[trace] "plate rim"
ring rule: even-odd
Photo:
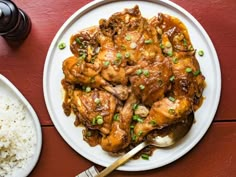
[[[211,50],[212,56],[216,59],[215,66],[217,76],[217,87],[218,89],[215,95],[216,100],[214,106],[211,110],[211,115],[208,117],[213,117],[210,119],[206,119],[208,120],[207,124],[209,125],[199,132],[198,136],[190,143],[183,153],[179,153],[178,155],[173,157],[171,161],[169,160],[163,162],[160,166],[148,168],[133,169],[133,170],[128,167],[122,166],[118,168],[118,170],[127,171],[141,171],[153,169],[161,167],[171,163],[188,153],[194,146],[196,146],[207,132],[212,123],[216,113],[219,103],[221,95],[221,88],[222,90],[221,83],[222,85],[221,77],[220,62],[215,48],[209,36],[206,31],[200,23],[186,10],[172,1],[158,0],[136,0],[142,2],[153,2],[151,3],[166,5],[176,9],[184,15],[199,28]],[[59,29],[53,39],[48,50],[46,58],[44,67],[43,80],[43,86],[44,98],[48,112],[49,112],[50,117],[54,124],[58,132],[65,142],[80,155],[94,163],[104,166],[107,166],[108,164],[105,165],[95,161],[92,159],[85,156],[77,150],[73,143],[67,141],[65,133],[60,131],[60,127],[54,118],[52,111],[48,109],[48,105],[50,108],[49,97],[47,91],[47,84],[46,80],[48,69],[49,64],[51,55],[53,51],[57,45],[57,41],[67,26],[71,24],[78,16],[83,16],[83,14],[97,6],[99,7],[105,4],[109,4],[114,2],[123,1],[121,0],[109,0],[111,1],[105,0],[96,0],[87,4],[79,9],[71,15]]]

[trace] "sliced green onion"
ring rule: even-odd
[[[75,38],[76,43],[81,44],[81,40],[77,37],[78,38]]]
[[[91,86],[90,88],[89,86],[85,88],[85,92],[87,92],[87,93],[91,91]]]
[[[144,133],[141,131],[140,131],[138,132],[138,136],[140,136]]]
[[[80,56],[81,59],[85,59],[86,58],[86,54],[84,53],[83,52]]]
[[[198,76],[201,72],[202,71],[198,70],[193,73],[195,75],[193,76]]]
[[[110,62],[108,61],[106,61],[102,64],[104,64],[104,66],[109,66]]]
[[[178,58],[176,57],[175,56],[172,60],[173,63],[176,64],[178,63]]]
[[[139,88],[142,90],[146,89],[145,88],[145,86],[141,84],[140,86],[139,84]]]
[[[142,153],[141,158],[145,160],[149,160],[149,155],[145,154],[143,154]]]
[[[154,120],[152,120],[149,122],[152,126],[156,126],[157,124],[158,123]]]
[[[119,114],[117,113],[113,116],[113,120],[118,121],[119,119]]]
[[[172,82],[173,82],[175,78],[174,74],[173,76],[171,76],[169,80]]]
[[[97,124],[99,125],[103,124],[104,120],[103,122],[103,118],[100,118],[96,120]]]
[[[66,47],[66,43],[62,42],[58,45],[59,50],[60,49],[61,50],[65,48]]]
[[[133,110],[137,110],[137,109],[139,105],[136,103],[134,104],[133,104],[132,108]]]
[[[143,119],[138,115],[133,115],[132,119],[138,122],[143,122]]]
[[[187,68],[184,70],[188,73],[192,72],[192,68]]]
[[[96,116],[95,120],[96,120],[95,124],[96,123],[99,125],[103,124],[104,120],[103,122],[103,117],[100,115],[99,115],[97,116]]]
[[[100,104],[101,100],[99,98],[95,98],[94,102],[97,104]]]
[[[93,118],[92,121],[92,125],[96,125],[96,118]]]
[[[132,36],[128,35],[124,38],[128,41],[132,40],[131,39],[131,37]]]
[[[143,70],[142,69],[138,69],[136,72],[137,75],[141,75],[143,72]]]
[[[183,39],[183,45],[186,46],[187,46],[187,40],[185,39]]]
[[[117,59],[121,60],[122,58],[122,54],[121,53],[117,53],[116,56]]]
[[[203,50],[199,50],[198,53],[199,56],[203,56],[204,55],[204,51]]]
[[[164,46],[161,42],[160,47],[162,49],[164,49]]]
[[[169,96],[168,99],[173,102],[175,101],[175,98],[171,96]]]
[[[171,51],[170,51],[166,54],[171,57],[172,55],[173,57],[173,52]]]
[[[153,42],[152,39],[147,39],[149,40],[145,40],[144,43],[147,44],[151,44]]]
[[[133,135],[132,138],[133,142],[134,141],[137,139],[136,135]]]
[[[149,70],[143,70],[143,72],[144,76],[148,77],[149,75]]]

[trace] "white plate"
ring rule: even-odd
[[[135,4],[138,4],[143,16],[148,18],[157,15],[158,12],[166,13],[177,17],[187,25],[194,48],[199,49],[203,49],[206,55],[198,58],[202,71],[206,78],[207,86],[204,91],[204,95],[206,98],[201,108],[195,113],[196,121],[191,130],[183,140],[179,142],[176,146],[172,148],[155,151],[154,155],[148,160],[131,160],[127,163],[119,168],[119,170],[130,171],[138,171],[151,169],[163,166],[176,160],[185,154],[196,145],[206,132],[212,121],[218,106],[221,89],[221,76],[218,58],[214,47],[209,37],[199,22],[185,10],[179,6],[169,1],[160,0],[138,1],[110,1],[101,0],[97,1],[93,1],[77,11],[67,20],[59,30],[53,40],[49,49],[46,60],[44,70],[43,84],[44,88],[44,95],[48,111],[57,130],[64,139],[73,149],[86,158],[93,162],[103,166],[109,166],[116,158],[111,156],[100,148],[100,146],[90,147],[87,143],[83,141],[82,132],[81,134],[82,128],[76,128],[73,123],[74,119],[65,116],[62,107],[62,92],[61,79],[63,78],[62,63],[65,58],[72,55],[69,48],[69,40],[71,35],[84,28],[94,25],[98,25],[99,18],[107,18],[115,12],[121,11],[125,8],[132,8]],[[66,42],[67,47],[63,50],[58,50],[58,45],[61,41]]]
[[[34,147],[34,153],[32,157],[26,161],[26,166],[23,168],[17,169],[17,170],[13,172],[13,176],[16,177],[21,177],[28,176],[35,166],[36,165],[40,155],[42,144],[42,135],[40,123],[38,118],[34,110],[30,104],[17,88],[10,82],[7,78],[0,74],[0,97],[2,98],[6,98],[12,101],[10,102],[13,103],[18,103],[24,107],[25,115],[27,119],[29,118],[32,122],[32,124],[34,127],[36,138],[36,143]]]

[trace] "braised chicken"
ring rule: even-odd
[[[126,148],[130,143],[131,139],[130,130],[130,126],[132,119],[133,114],[133,110],[132,108],[133,106],[137,101],[136,97],[132,94],[131,94],[127,100],[124,106],[120,112],[115,114],[115,119],[112,124],[112,128],[110,133],[108,136],[104,136],[101,141],[101,146],[105,151],[112,152],[118,152],[121,150]]]
[[[148,116],[142,121],[140,121],[136,124],[134,128],[134,132],[137,138],[137,140],[142,140],[144,136],[145,136],[151,131],[155,129],[160,129],[180,121],[186,118],[192,111],[192,109],[191,100],[186,97],[182,97],[176,98],[170,97],[168,98],[164,98],[159,101],[155,102],[152,106]]]
[[[109,93],[104,91],[99,91],[95,89],[96,90],[90,91],[88,92],[79,90],[75,90],[72,102],[72,107],[80,122],[91,129],[95,129],[99,130],[104,134],[109,134],[111,129],[111,124],[114,112],[115,112],[116,106],[116,98]]]
[[[95,64],[93,64],[89,63],[84,60],[81,59],[74,56],[73,56],[64,60],[63,65],[63,70],[65,77],[65,82],[67,82],[70,84],[77,84],[85,86],[89,86],[93,88],[97,88],[101,87],[116,96],[120,99],[122,100],[127,99],[128,95],[128,88],[125,86],[118,85],[114,87],[110,84],[104,80],[104,78],[99,75],[100,67]]]
[[[138,65],[141,66],[137,68],[131,73],[130,74],[130,81],[132,89],[132,90],[137,97],[140,98],[142,103],[146,105],[150,106],[156,101],[165,97],[165,93],[169,90],[170,86],[170,82],[169,79],[172,75],[171,67],[168,59],[166,58],[165,57],[163,61],[156,61],[151,64],[147,63],[143,65]]]
[[[149,19],[143,17],[137,5],[133,8],[125,9],[121,12],[117,12],[107,19],[101,19],[96,26],[82,30],[70,37],[70,48],[73,55],[65,59],[62,66],[64,76],[62,83],[65,92],[65,96],[63,104],[64,112],[68,117],[72,111],[76,116],[76,125],[81,124],[86,128],[83,132],[84,140],[92,146],[101,145],[102,149],[108,152],[117,153],[130,149],[138,143],[145,140],[147,136],[155,134],[154,131],[163,130],[176,124],[184,124],[186,118],[200,107],[203,98],[202,94],[205,86],[205,79],[202,74],[200,66],[195,56],[195,51],[191,42],[186,26],[177,18],[169,15],[160,13],[156,16]]]

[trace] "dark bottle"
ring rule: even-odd
[[[31,29],[31,23],[30,19],[25,12],[24,12],[15,5],[12,1],[8,0],[0,0],[0,35],[4,37],[6,40],[15,41],[21,41],[25,39],[28,35]]]

